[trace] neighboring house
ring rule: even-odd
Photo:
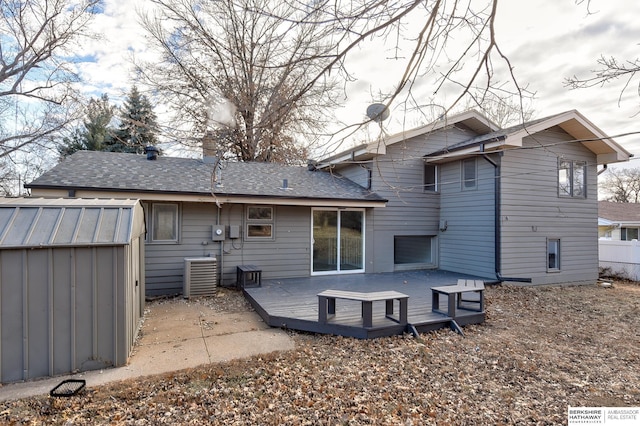
[[[206,157],[202,160],[158,157],[155,161],[131,154],[78,152],[27,186],[34,196],[139,198],[146,207],[148,227],[146,260],[147,294],[181,292],[184,257],[213,255],[218,258],[224,284],[233,284],[237,264],[257,264],[263,269],[263,279],[333,274],[387,272],[411,269],[437,268],[482,277],[494,281],[516,281],[540,284],[594,281],[598,276],[596,165],[626,161],[631,155],[575,110],[502,131],[478,112],[470,111],[316,161],[310,168],[254,163],[225,163],[219,168]],[[213,235],[212,230],[223,228],[222,236]]]
[[[639,240],[640,224],[640,203],[621,203],[605,201],[598,201],[598,221],[599,237],[616,241],[626,241]]]
[[[603,275],[615,276],[640,282],[640,240],[639,236],[640,226],[640,203],[621,203],[601,201],[598,203],[599,255],[599,265]]]

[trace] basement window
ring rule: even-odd
[[[410,236],[395,235],[394,238],[394,270],[412,269],[430,267],[434,266],[434,237],[426,235]]]
[[[547,272],[555,272],[560,271],[560,239],[547,239]]]

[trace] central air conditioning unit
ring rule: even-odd
[[[218,267],[216,258],[212,257],[201,257],[197,258],[184,258],[184,271],[183,294],[184,298],[206,296],[210,296],[214,295],[216,291],[218,274],[217,270]]]

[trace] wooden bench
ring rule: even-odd
[[[259,286],[261,286],[261,276],[262,270],[255,265],[237,265],[237,277],[236,286],[243,289],[246,285],[248,279],[253,282]]]
[[[372,327],[373,322],[372,317],[373,310],[372,305],[374,301],[385,301],[386,306],[385,311],[386,317],[403,325],[407,325],[407,315],[408,295],[395,291],[363,292],[359,292],[339,290],[325,290],[317,295],[319,300],[319,313],[318,315],[319,323],[326,324],[328,315],[335,315],[335,300],[340,299],[353,300],[362,302],[362,309],[363,327],[368,328]],[[393,317],[394,305],[395,300],[399,300],[399,314],[397,319]]]
[[[435,287],[432,288],[432,311],[435,312],[445,314],[450,317],[455,319],[456,309],[463,309],[480,312],[484,312],[484,282],[481,280],[470,280],[460,279],[456,285]],[[447,295],[447,311],[441,310],[439,306],[439,298],[440,294]],[[462,295],[473,293],[478,294],[477,298],[471,299],[470,298],[464,299]],[[468,304],[477,305],[477,307],[469,307]]]

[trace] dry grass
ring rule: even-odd
[[[67,399],[40,397],[8,402],[0,410],[0,424],[118,424],[331,425],[345,424],[408,425],[485,425],[566,424],[568,406],[640,406],[640,286],[633,283],[616,283],[612,289],[593,286],[543,288],[499,287],[487,289],[487,321],[482,325],[465,327],[465,338],[445,329],[418,337],[402,336],[364,341],[342,337],[295,334],[297,350],[289,352],[219,364],[90,389],[78,396]]]

